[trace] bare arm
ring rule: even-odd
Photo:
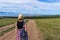
[[[25,23],[23,28],[25,29],[26,32],[27,30],[27,24],[26,25]]]

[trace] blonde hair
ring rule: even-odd
[[[19,14],[18,16],[18,20],[21,19],[23,20],[24,19],[23,14]]]

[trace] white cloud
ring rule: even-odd
[[[7,3],[29,3],[31,1],[35,1],[33,0],[0,0],[0,2]]]
[[[0,0],[0,10],[2,6],[3,10],[9,10],[10,11],[11,10],[16,11],[17,8],[17,11],[26,12],[36,13],[34,12],[38,13],[44,10],[49,11],[56,11],[60,10],[60,3],[52,3],[42,2],[35,0]]]
[[[32,4],[33,5],[39,9],[50,10],[56,10],[60,9],[60,3],[52,3],[40,2],[36,1],[34,5],[33,1]]]
[[[8,4],[0,4],[0,6],[13,6],[14,4],[13,5],[11,4],[11,5],[7,3],[12,3],[18,4],[25,8],[26,7],[27,8],[34,9],[35,8],[40,9],[44,9],[53,10],[60,9],[60,3],[52,3],[40,2],[36,0],[0,0],[0,2],[4,3],[3,2]],[[27,6],[27,4],[28,4],[28,5]]]

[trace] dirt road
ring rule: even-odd
[[[28,34],[28,40],[39,40],[39,37],[36,26],[35,21],[31,20],[29,20],[28,24],[27,22],[27,26],[28,32],[27,30]],[[5,34],[4,36],[0,37],[0,40],[16,40],[16,36],[15,29]]]
[[[29,21],[27,27],[28,25],[27,29],[28,27],[28,40],[39,40],[39,36],[37,31],[38,31],[36,26],[35,21],[31,20]]]
[[[1,28],[0,27],[0,31],[1,31],[5,30],[14,26],[16,24],[11,24],[6,26],[5,26]]]

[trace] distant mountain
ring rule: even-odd
[[[19,13],[17,12],[1,12],[0,10],[0,16],[18,16]],[[25,16],[40,16],[40,14],[36,14],[30,13],[21,13]]]
[[[13,17],[17,17],[19,13],[17,12],[4,12],[0,11],[0,16],[8,16]],[[50,15],[46,14],[42,14],[36,13],[37,14],[29,13],[23,13],[24,16],[30,16],[28,17],[33,16],[60,16],[60,14]]]
[[[0,12],[0,16],[17,16],[19,14],[16,12]]]

